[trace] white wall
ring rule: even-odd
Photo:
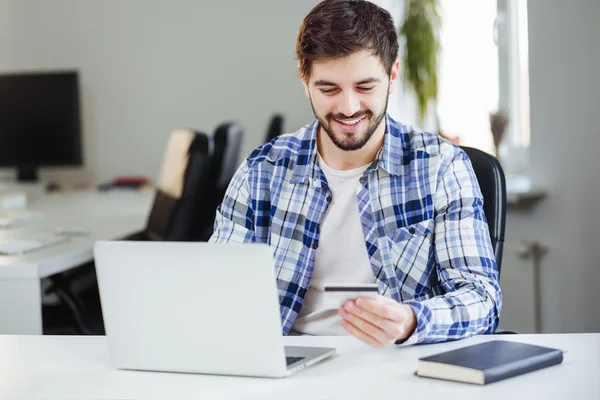
[[[529,24],[531,139],[531,169],[534,181],[547,185],[550,195],[530,212],[509,211],[507,226],[507,240],[534,239],[549,247],[549,252],[541,261],[542,311],[542,332],[557,332],[600,331],[600,174],[600,49],[597,42],[600,37],[600,2],[596,0],[578,0],[566,2],[561,0],[529,0],[528,19]],[[530,279],[530,271],[521,271],[523,279]],[[510,269],[512,265],[503,265],[504,270]],[[530,295],[524,294],[523,298],[528,299]]]
[[[102,182],[121,174],[141,174],[156,179],[168,134],[173,128],[192,127],[212,133],[219,122],[234,118],[246,125],[248,134],[243,147],[244,155],[262,142],[271,113],[281,112],[287,117],[286,128],[291,132],[312,121],[313,115],[297,75],[295,55],[295,37],[303,17],[319,1],[315,0],[290,1],[270,0],[245,1],[179,0],[175,1],[119,0],[88,1],[84,0],[0,0],[0,71],[75,68],[80,70],[84,122],[85,168],[78,171],[66,169],[44,171],[42,177],[48,179],[76,180],[89,179]]]

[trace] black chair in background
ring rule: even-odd
[[[272,115],[272,117],[268,127],[266,137],[265,139],[267,143],[280,135],[284,133],[284,119],[283,115],[279,114]]]
[[[497,159],[493,156],[487,153],[477,149],[464,146],[461,146],[470,159],[482,193],[484,201],[484,210],[487,220],[489,228],[491,241],[494,250],[499,276],[501,269],[506,220],[506,189],[505,176],[501,166]]]
[[[155,197],[147,222],[146,228],[138,234],[127,238],[133,240],[175,241],[195,241],[198,228],[198,221],[202,211],[200,206],[210,194],[210,183],[211,155],[209,151],[209,139],[206,134],[188,129],[174,131],[171,135],[163,160]]]
[[[201,214],[199,222],[197,226],[200,228],[199,234],[195,235],[196,239],[202,241],[207,241],[210,237],[213,231],[213,227],[217,208],[222,201],[228,186],[235,172],[239,166],[241,147],[245,133],[245,129],[240,123],[234,122],[227,122],[219,125],[215,131],[212,140],[212,149],[209,170],[208,186],[210,189],[200,206],[201,210]]]
[[[203,133],[186,129],[172,131],[164,155],[153,204],[144,230],[123,239],[125,240],[180,241],[193,241],[198,230],[198,221],[202,211],[199,207],[208,195],[209,176],[210,168],[209,137]],[[42,307],[44,334],[104,334],[104,329],[94,263],[92,262],[70,271],[50,277],[44,289],[44,294],[55,299]]]

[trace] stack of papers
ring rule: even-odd
[[[4,189],[0,188],[0,209],[5,210],[24,209],[27,205],[27,197],[24,191],[16,191]]]
[[[54,235],[54,234],[43,233],[28,237],[10,241],[8,242],[0,243],[0,254],[5,255],[17,255],[43,248],[59,243],[68,241],[68,238]]]
[[[0,228],[12,228],[21,226],[26,225],[30,223],[35,222],[42,220],[44,216],[42,212],[27,210],[5,210],[0,212]]]

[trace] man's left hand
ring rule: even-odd
[[[399,341],[403,341],[410,337],[416,328],[417,323],[415,314],[411,307],[380,295],[376,300],[364,297],[360,297],[356,299],[347,302],[340,308],[338,312],[342,319],[341,325],[351,334],[367,344],[377,348],[385,347],[393,344]]]

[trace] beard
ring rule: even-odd
[[[319,116],[315,110],[311,97],[310,101],[313,112],[318,121],[320,126],[326,133],[335,146],[344,151],[355,151],[363,148],[373,135],[385,117],[388,104],[389,97],[386,97],[386,102],[384,107],[379,114],[375,114],[370,110],[361,110],[351,116],[346,116],[342,114],[336,114],[330,113],[326,115],[324,119]],[[364,116],[369,124],[361,135],[358,131],[352,131],[335,133],[332,125],[334,119],[341,120],[350,120],[363,118]]]

